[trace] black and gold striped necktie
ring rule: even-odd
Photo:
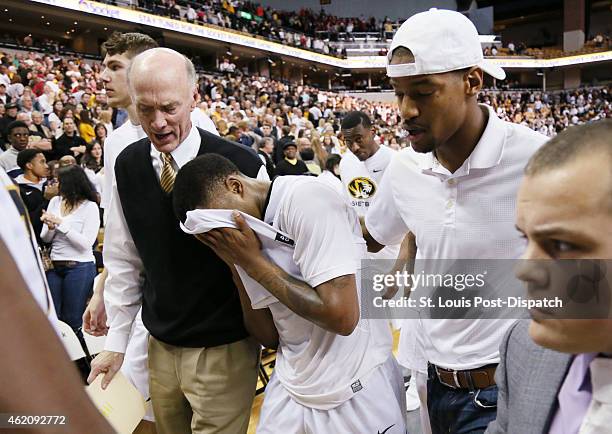
[[[173,188],[176,176],[176,172],[172,164],[173,158],[170,153],[161,153],[163,164],[162,170],[160,176],[160,183],[161,187],[166,193],[170,193]]]

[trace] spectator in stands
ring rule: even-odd
[[[90,113],[88,110],[83,110],[80,112],[79,133],[80,137],[87,143],[91,143],[96,137]]]
[[[41,139],[45,139],[50,140],[53,138],[51,131],[47,126],[43,124],[44,118],[41,112],[37,111],[33,111],[31,117],[32,122],[29,128],[31,135],[39,136]]]
[[[322,171],[325,167],[325,163],[329,155],[322,145],[319,133],[314,132],[312,136],[310,143],[315,155],[315,160],[319,166]]]
[[[94,141],[86,145],[86,150],[82,158],[81,165],[85,168],[97,173],[104,167],[103,152],[103,147],[98,141]]]
[[[51,151],[51,141],[47,139],[43,138],[36,132],[31,131],[32,121],[28,114],[23,112],[17,113],[17,121],[25,123],[28,128],[29,134],[29,138],[28,147],[37,149],[43,151]]]
[[[18,100],[24,95],[25,87],[23,86],[21,76],[16,73],[12,78],[11,85],[7,88],[7,92],[13,100]]]
[[[61,127],[62,121],[62,116],[64,105],[61,100],[56,100],[53,105],[53,109],[47,118],[48,125],[55,138],[59,138],[63,132]]]
[[[20,108],[19,112],[25,113],[30,117],[32,116],[31,115],[34,110],[32,96],[28,95],[23,95],[19,101]]]
[[[227,134],[225,137],[228,140],[235,142],[239,142],[240,136],[240,130],[237,126],[233,125],[234,126],[229,127]]]
[[[301,145],[299,153],[301,159],[305,164],[308,169],[308,172],[315,175],[321,175],[321,168],[319,164],[315,159],[315,155],[314,151],[310,145],[310,142],[306,145]]]
[[[191,3],[188,3],[187,7],[186,16],[187,21],[191,23],[194,23],[197,17],[197,14]]]
[[[324,149],[328,154],[332,154],[333,148],[334,150],[335,145],[332,140],[332,136],[328,134],[324,135],[323,135],[322,141],[322,145]]]
[[[60,138],[56,139],[53,143],[52,157],[59,160],[62,157],[68,155],[79,156],[85,152],[86,143],[84,139],[77,135],[75,120],[71,117],[66,117],[63,122],[63,130],[64,132]]]
[[[261,127],[254,130],[254,132],[263,138],[268,137],[272,138],[274,142],[278,136],[278,131],[274,124],[274,117],[270,115],[266,115],[263,120]]]
[[[0,102],[6,105],[10,103],[12,99],[10,95],[7,92],[7,86],[4,82],[0,82]]]
[[[58,160],[58,167],[61,168],[69,166],[77,165],[77,161],[75,157],[71,155],[65,155]]]
[[[257,152],[264,165],[266,166],[266,170],[270,179],[273,179],[275,176],[275,168],[271,158],[274,148],[274,142],[273,138],[269,136],[264,136],[258,145],[258,150]]]
[[[112,122],[112,110],[110,109],[106,109],[108,110],[103,110],[101,114],[100,115],[99,124],[101,124],[105,127],[106,133],[106,135],[110,134],[114,129]],[[98,136],[97,133],[96,136]]]
[[[102,123],[98,123],[94,128],[95,136],[94,142],[95,142],[99,143],[102,147],[103,149],[105,141],[108,134],[106,125]]]
[[[17,157],[17,163],[23,173],[15,178],[15,182],[18,184],[23,202],[28,210],[30,220],[39,245],[41,242],[40,235],[43,225],[41,219],[42,213],[47,203],[44,196],[44,191],[46,183],[46,178],[48,174],[48,166],[44,155],[41,151],[34,149],[25,149],[20,151]]]
[[[283,126],[282,129],[282,136],[275,145],[275,148],[273,156],[273,161],[276,165],[284,159],[284,145],[289,142],[294,143],[296,137],[291,134],[291,128],[288,126]]]
[[[10,176],[14,178],[23,173],[22,169],[17,165],[17,157],[20,151],[24,150],[28,146],[29,140],[29,131],[27,125],[23,122],[19,121],[15,121],[10,123],[7,129],[8,137],[8,142],[10,146],[5,152],[0,155],[0,167]]]
[[[47,210],[42,215],[41,220],[44,224],[40,237],[44,242],[51,243],[51,258],[54,267],[46,273],[58,318],[71,326],[79,338],[83,339],[81,330],[82,318],[88,298],[91,294],[96,270],[92,247],[97,238],[100,220],[96,197],[91,184],[82,168],[71,165],[58,170],[59,188],[59,195],[50,200]]]
[[[292,141],[288,141],[282,144],[284,158],[276,164],[276,174],[280,176],[285,175],[302,175],[310,171],[304,162],[296,157],[298,149],[296,143]]]
[[[37,98],[39,109],[47,118],[53,111],[53,103],[55,100],[56,93],[55,91],[56,85],[52,82],[46,82],[43,88],[43,95]]]
[[[248,121],[242,121],[237,124],[240,131],[239,134],[239,143],[240,143],[248,147],[252,147],[255,149],[261,141],[261,137],[255,133],[250,129]]]

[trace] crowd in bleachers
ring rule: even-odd
[[[500,118],[508,121],[525,125],[541,133],[551,137],[570,126],[598,120],[612,116],[612,98],[609,87],[601,87],[603,88],[583,89],[553,93],[534,91],[518,91],[484,92],[479,95],[480,102],[493,106]]]
[[[200,79],[201,100],[199,108],[212,118],[220,133],[249,146],[259,146],[264,136],[272,136],[275,142],[283,137],[283,129],[290,135],[316,148],[319,156],[326,152],[344,152],[341,137],[338,137],[339,121],[344,113],[358,109],[368,112],[375,121],[378,139],[383,143],[399,148],[407,145],[399,120],[397,109],[393,104],[369,101],[315,88],[311,86],[290,84],[262,77],[245,76],[238,74],[227,74],[220,76],[203,75]],[[30,142],[44,149],[52,160],[60,158],[65,151],[67,141],[78,143],[71,152],[80,160],[85,154],[85,145],[96,143],[103,145],[106,135],[128,118],[121,110],[114,110],[107,106],[105,93],[100,78],[100,64],[86,62],[81,59],[46,55],[30,52],[26,54],[5,55],[0,66],[0,108],[1,146],[6,149],[6,128],[11,121],[20,120],[26,123],[31,132]],[[610,95],[608,86],[598,89],[581,89],[576,91],[557,93],[498,91],[483,92],[479,97],[481,102],[492,105],[501,118],[526,125],[547,135],[552,136],[569,126],[610,116]],[[84,140],[67,139],[65,129],[66,119],[73,119],[75,126],[75,134]],[[271,131],[264,133],[261,128],[266,125],[272,126]]]
[[[586,54],[609,50],[612,48],[612,40],[608,33],[597,33],[595,36],[588,38],[580,49],[571,52],[565,51],[560,47],[553,46],[547,47],[534,46],[529,48],[525,42],[515,43],[511,40],[506,43],[483,47],[483,56],[488,57],[522,56],[538,58],[553,58],[572,55]]]

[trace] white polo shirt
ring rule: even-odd
[[[411,149],[402,150],[392,161],[381,183],[380,195],[366,216],[366,227],[373,238],[383,245],[398,244],[409,230],[415,234],[418,251],[416,272],[435,270],[435,259],[519,259],[525,246],[514,225],[517,192],[527,160],[548,138],[523,126],[501,121],[489,107],[481,106],[488,110],[489,116],[485,131],[472,153],[455,173],[451,173],[438,162],[432,153],[418,154]],[[417,332],[425,359],[434,364],[451,369],[468,369],[499,362],[498,346],[512,320],[428,319],[419,321]],[[416,368],[414,349],[400,348],[399,362]]]

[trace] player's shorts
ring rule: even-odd
[[[148,352],[148,343],[149,333],[142,321],[141,310],[139,310],[133,324],[121,371],[124,375],[140,392],[146,401],[150,398],[149,391]],[[145,420],[154,422],[152,406],[148,405],[148,410],[144,417]]]
[[[320,410],[306,407],[294,401],[274,374],[266,388],[264,401],[256,434],[377,434],[405,434],[405,395],[402,375],[396,361],[392,355],[387,361],[376,369],[368,380],[368,384],[360,390],[348,401],[330,410]]]

